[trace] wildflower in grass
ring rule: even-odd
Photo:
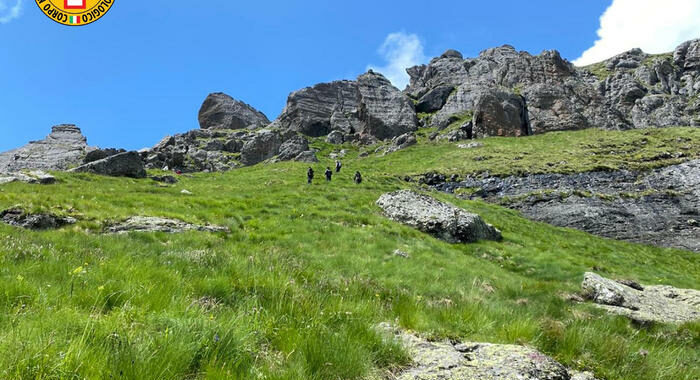
[[[23,276],[18,274],[16,278],[18,282],[22,282],[24,279],[24,277]]]
[[[100,292],[104,291],[105,287],[106,286],[102,285],[98,287],[98,291]]]

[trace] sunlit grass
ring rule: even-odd
[[[577,292],[583,273],[594,269],[603,275],[698,289],[700,258],[694,253],[602,239],[580,232],[528,221],[512,210],[435,193],[436,197],[476,212],[503,231],[504,242],[451,245],[383,218],[374,202],[383,192],[413,186],[400,178],[432,170],[463,174],[484,171],[502,175],[523,172],[566,172],[601,168],[644,168],[678,160],[658,157],[666,151],[698,157],[700,130],[676,128],[625,132],[582,131],[513,139],[486,139],[482,148],[461,151],[452,144],[425,143],[390,155],[359,158],[359,150],[349,146],[343,172],[328,183],[305,184],[305,163],[265,164],[230,172],[182,176],[178,184],[165,187],[152,181],[58,173],[59,183],[51,186],[11,184],[0,187],[0,210],[17,204],[29,210],[54,212],[79,218],[79,224],[56,231],[28,232],[0,224],[0,379],[349,379],[374,378],[409,361],[402,349],[378,335],[372,326],[389,320],[432,337],[533,345],[573,368],[592,370],[606,379],[698,379],[700,324],[640,327],[586,305],[567,302],[562,294]],[[102,235],[104,223],[134,215],[171,217],[193,223],[227,225],[231,234],[211,233]],[[327,154],[338,148],[316,141],[322,168],[332,163]],[[354,170],[361,170],[366,180],[360,187],[351,182]],[[410,259],[393,255],[396,248],[409,253]],[[474,156],[491,156],[487,161],[473,161]]]

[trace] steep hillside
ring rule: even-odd
[[[419,130],[417,145],[386,155],[377,146],[333,145],[320,138],[309,139],[320,163],[270,162],[223,173],[196,173],[176,176],[174,185],[147,179],[113,178],[81,173],[53,173],[59,181],[52,185],[13,183],[0,186],[0,210],[15,208],[77,219],[76,223],[59,229],[35,232],[0,224],[0,379],[380,379],[411,365],[410,353],[375,328],[385,321],[429,338],[526,345],[537,349],[573,369],[591,371],[600,379],[696,379],[700,377],[700,321],[677,324],[639,324],[593,307],[578,296],[584,273],[593,271],[607,277],[700,289],[700,257],[696,253],[610,240],[525,219],[517,212],[494,204],[461,199],[420,184],[418,178],[432,170],[443,174],[504,176],[532,173],[575,173],[601,169],[645,170],[700,158],[700,137],[694,127],[621,132],[594,130],[553,133],[516,139],[486,138],[478,148],[459,148],[460,144],[427,137],[436,130]],[[385,218],[374,203],[383,193],[407,187],[476,213],[502,231],[503,241],[483,241],[473,244],[450,244]],[[224,226],[231,232],[209,232],[105,234],[107,227],[133,216],[172,218],[196,225]],[[328,183],[320,177],[325,167],[334,164],[330,154],[343,156],[344,168]],[[318,174],[312,185],[306,185],[306,169],[311,164]],[[359,186],[351,181],[355,171],[361,171],[365,181]],[[149,175],[173,175],[152,170]]]

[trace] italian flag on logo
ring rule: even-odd
[[[70,17],[69,15],[69,20],[68,20],[70,24],[74,24],[76,25],[81,23],[81,18],[82,17],[78,16],[71,15]]]

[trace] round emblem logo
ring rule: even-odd
[[[35,0],[38,6],[44,14],[56,22],[64,25],[73,26],[78,26],[90,24],[98,20],[106,14],[112,7],[114,0]]]

